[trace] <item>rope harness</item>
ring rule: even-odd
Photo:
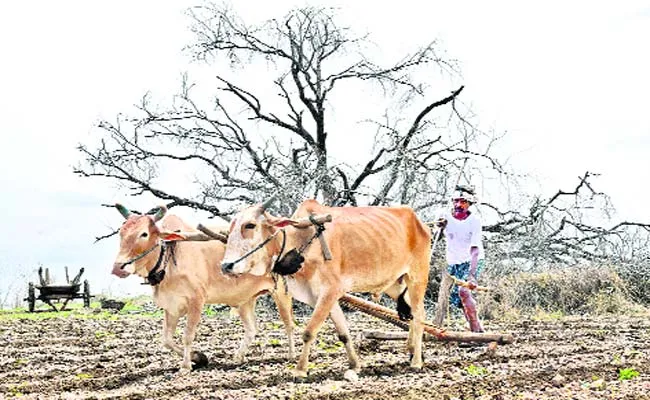
[[[234,261],[231,262],[233,265],[247,258],[262,248],[275,237],[279,233],[282,231],[284,234],[284,229],[282,229],[277,231],[271,235],[254,248],[249,251]],[[284,240],[283,242],[283,247],[284,245]]]
[[[165,276],[165,268],[171,258],[175,266],[177,265],[174,251],[176,242],[162,242],[158,242],[158,243],[146,251],[121,265],[120,269],[124,269],[128,265],[133,263],[141,259],[152,252],[158,247],[160,246],[161,250],[155,266],[150,270],[145,278],[145,282],[140,284],[155,286],[161,283]],[[169,250],[169,252],[166,257],[166,250]],[[161,265],[163,269],[160,269]]]
[[[120,269],[124,269],[127,265],[131,264],[141,259],[156,249],[160,244],[161,243],[156,243],[153,247],[139,255],[121,265]]]
[[[271,271],[271,276],[275,284],[275,287],[277,291],[278,280],[281,279],[284,285],[285,292],[288,292],[288,284],[286,279],[282,279],[281,277],[292,275],[301,269],[304,261],[304,256],[302,255],[316,238],[321,236],[325,229],[324,223],[319,223],[310,215],[309,219],[316,228],[316,231],[312,237],[297,250],[293,249],[283,256],[286,244],[286,232],[282,228],[283,238],[280,251],[277,256]]]
[[[252,249],[233,261],[228,263],[233,265],[246,259],[261,249],[272,240],[282,231],[283,237],[280,251],[274,262],[271,272],[280,275],[291,275],[300,270],[305,259],[303,254],[315,239],[321,236],[325,229],[324,224],[317,221],[312,216],[308,216],[310,221],[316,228],[316,231],[309,240],[297,249],[295,248],[284,254],[286,243],[286,233],[284,228],[279,229]]]
[[[316,227],[316,232],[312,235],[310,239],[297,249],[292,249],[283,256],[284,248],[285,250],[286,234],[283,229],[283,241],[280,252],[273,265],[272,272],[281,275],[291,275],[300,270],[305,259],[303,254],[310,246],[314,239],[320,237],[325,230],[324,224],[316,221],[313,216],[309,216],[309,220]]]

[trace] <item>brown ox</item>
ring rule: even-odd
[[[422,368],[422,342],[424,311],[423,301],[428,281],[431,244],[430,231],[417,217],[413,210],[407,207],[326,207],[313,200],[303,201],[291,219],[271,216],[265,209],[273,199],[262,204],[248,207],[237,214],[231,224],[222,270],[234,274],[248,273],[268,274],[275,260],[295,248],[300,248],[315,232],[314,228],[295,229],[298,219],[314,214],[330,214],[333,221],[325,226],[324,238],[331,251],[332,260],[324,260],[319,240],[315,240],[304,254],[303,267],[287,280],[290,294],[297,299],[312,306],[314,310],[303,334],[303,349],[294,374],[306,377],[310,348],[328,314],[334,324],[340,339],[345,346],[351,370],[358,371],[360,367],[358,357],[354,349],[345,317],[338,303],[339,298],[346,292],[383,292],[398,300],[398,310],[405,319],[411,319],[407,344],[413,368]],[[280,255],[283,234],[276,231],[285,226],[286,238],[285,253]],[[263,242],[275,234],[267,243]]]
[[[225,245],[218,241],[181,241],[191,236],[196,240],[205,235],[192,229],[177,216],[169,215],[163,218],[167,210],[163,205],[155,216],[133,214],[117,203],[116,207],[126,220],[120,229],[120,248],[111,272],[122,279],[134,273],[145,279],[160,260],[159,270],[164,270],[165,274],[159,284],[152,284],[154,301],[164,310],[164,318],[162,336],[164,346],[183,356],[181,371],[185,372],[191,369],[191,361],[198,364],[207,363],[207,358],[201,353],[191,349],[204,304],[226,304],[237,309],[244,328],[244,336],[234,359],[241,361],[257,332],[254,311],[257,297],[269,292],[275,301],[284,324],[289,343],[289,357],[293,359],[294,347],[292,334],[293,320],[291,301],[282,284],[276,286],[272,277],[247,274],[236,276],[225,276],[216,266],[222,261]],[[187,314],[187,322],[182,341],[182,347],[174,342],[173,337],[179,318]],[[217,232],[221,227],[210,227]],[[162,255],[163,245],[166,254]]]

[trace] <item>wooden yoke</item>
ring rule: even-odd
[[[319,239],[324,259],[327,260],[332,260],[332,256],[328,246],[323,235],[322,234],[318,237]]]
[[[315,215],[313,214],[309,217],[300,219],[297,223],[293,226],[299,229],[304,229],[310,226],[315,225],[323,225],[324,223],[331,222],[332,218],[331,214]],[[318,238],[320,243],[323,256],[325,260],[332,260],[331,252],[323,235],[319,233]]]
[[[332,218],[331,214],[314,215],[312,214],[311,218],[307,217],[302,218],[296,221],[296,223],[291,225],[299,229],[304,229],[311,226],[315,224],[323,224],[328,222],[332,222]]]

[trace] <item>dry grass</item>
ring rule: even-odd
[[[488,293],[479,296],[479,310],[483,318],[508,317],[516,317],[521,314],[533,315],[540,314],[554,315],[579,314],[602,314],[621,313],[630,314],[644,311],[643,307],[631,301],[626,284],[612,268],[567,268],[559,271],[535,273],[519,273],[497,279],[490,279],[489,275],[482,279],[492,290]]]

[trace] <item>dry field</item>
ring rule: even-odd
[[[348,316],[363,366],[357,382],[345,382],[346,355],[328,321],[312,354],[312,368],[307,380],[293,380],[290,370],[295,361],[287,361],[283,328],[272,311],[258,316],[260,332],[245,364],[236,364],[231,357],[243,332],[238,320],[223,312],[204,317],[197,336],[196,347],[208,356],[210,364],[185,376],[178,373],[180,358],[160,346],[161,319],[159,313],[117,314],[93,309],[52,317],[52,313],[21,314],[1,313],[0,321],[0,398],[163,399],[269,399],[282,398],[305,399],[566,399],[650,399],[650,316],[564,317],[531,318],[514,322],[486,321],[487,330],[513,333],[515,344],[500,346],[495,355],[489,355],[484,348],[460,348],[455,344],[425,343],[425,370],[410,371],[403,341],[359,340],[358,335],[365,329],[394,330],[390,325],[352,311]],[[306,317],[297,317],[299,326],[295,334],[299,350],[301,329]]]

